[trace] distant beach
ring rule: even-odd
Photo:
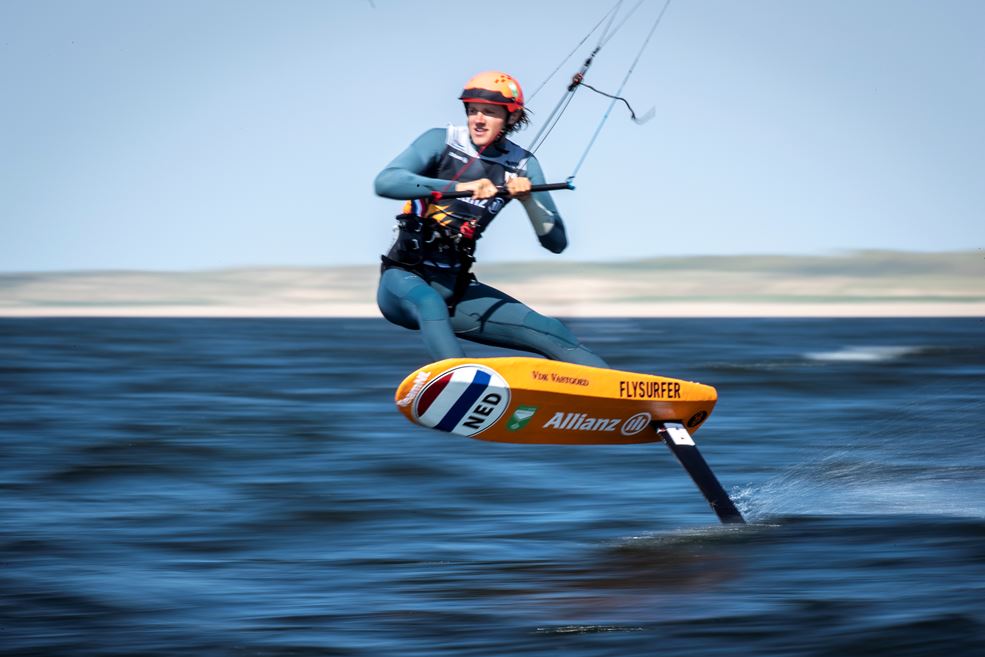
[[[978,251],[942,253],[862,252],[817,256],[717,256],[660,258],[621,262],[583,263],[547,261],[479,264],[475,270],[480,279],[507,292],[545,314],[570,317],[985,317],[985,253]],[[0,317],[377,317],[375,300],[378,266],[309,268],[255,268],[178,272],[128,271],[34,272],[0,274]]]

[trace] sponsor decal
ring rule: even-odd
[[[404,397],[396,402],[398,406],[405,407],[411,404],[423,388],[425,383],[430,376],[430,372],[422,371],[417,374],[409,391]]]
[[[478,364],[468,364],[455,367],[436,376],[423,387],[414,401],[413,418],[418,423],[438,430],[465,436],[473,436],[487,429],[502,417],[509,405],[510,389],[505,379],[492,369]]]
[[[681,383],[676,381],[624,380],[619,382],[619,397],[630,399],[679,399],[681,395]]]
[[[506,426],[507,430],[513,432],[522,429],[530,420],[538,409],[537,407],[529,406],[519,406],[509,419]]]
[[[645,429],[650,425],[652,419],[649,413],[645,412],[641,412],[631,417],[624,422],[620,431],[623,435],[628,436],[634,435],[639,433]]]
[[[488,199],[476,199],[469,197],[458,199],[456,200],[475,206],[482,208],[485,208],[488,202]]]
[[[582,413],[574,413],[559,411],[544,424],[542,428],[564,430],[591,431],[613,432],[621,422],[621,418],[608,418],[592,417]]]
[[[545,382],[551,382],[559,384],[582,386],[590,386],[590,380],[583,377],[574,377],[565,375],[561,375],[553,372],[548,373],[532,370],[531,374],[534,380]]]
[[[491,214],[495,214],[499,212],[504,206],[506,202],[503,198],[499,197],[495,197],[487,206],[487,211]]]
[[[593,417],[583,413],[577,413],[557,411],[541,428],[570,431],[614,432],[618,429],[623,436],[631,436],[639,433],[649,427],[652,419],[649,413],[643,412],[637,414],[624,421],[620,418]]]
[[[696,413],[688,420],[687,425],[688,428],[694,428],[706,420],[709,414],[703,410]]]

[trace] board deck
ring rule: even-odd
[[[625,444],[655,442],[664,439],[653,429],[654,423],[677,422],[693,434],[709,416],[717,400],[717,391],[709,385],[645,374],[591,367],[530,357],[447,359],[427,365],[410,374],[398,387],[395,396],[396,406],[410,421],[434,429],[487,441],[539,444]]]

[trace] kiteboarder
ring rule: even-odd
[[[531,186],[544,183],[544,175],[535,156],[506,138],[530,121],[519,82],[505,72],[482,72],[468,81],[460,97],[465,107],[467,125],[431,129],[422,134],[375,178],[375,192],[384,198],[409,199],[397,219],[394,243],[383,257],[377,301],[383,316],[392,323],[420,331],[432,359],[465,357],[459,338],[484,344],[541,354],[550,359],[607,368],[605,361],[581,344],[561,321],[540,314],[503,292],[478,281],[471,271],[477,239],[513,197],[520,201],[543,248],[560,254],[568,244],[563,222],[549,192],[531,191]],[[442,192],[471,192],[471,197],[442,199]]]

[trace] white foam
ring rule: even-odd
[[[980,486],[970,485],[966,476],[950,474],[946,470],[920,479],[887,476],[875,481],[864,473],[878,470],[878,465],[860,463],[850,469],[857,471],[850,475],[832,476],[805,465],[761,484],[732,489],[731,494],[737,507],[750,522],[758,522],[765,518],[788,515],[889,515],[910,514],[978,518],[985,518],[985,509],[980,501]]]
[[[810,352],[804,355],[809,360],[832,362],[882,362],[894,360],[920,351],[920,347],[904,346],[854,346],[826,352]]]

